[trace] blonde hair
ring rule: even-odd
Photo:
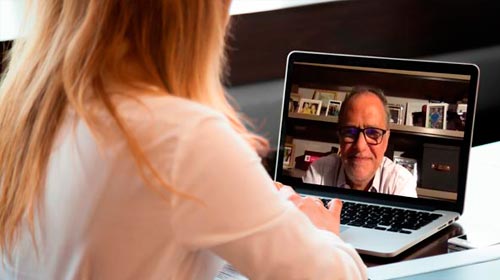
[[[111,0],[45,0],[31,3],[35,23],[27,32],[25,37],[16,41],[11,52],[7,71],[0,88],[0,177],[1,181],[0,204],[0,249],[9,253],[16,238],[16,232],[23,219],[27,217],[30,231],[33,237],[34,209],[41,193],[47,164],[56,132],[63,120],[65,111],[70,107],[92,128],[100,126],[84,105],[85,100],[96,100],[105,107],[126,139],[142,174],[152,174],[168,191],[176,193],[175,189],[165,184],[145,156],[133,135],[127,128],[112,102],[110,94],[105,91],[103,76],[111,73],[117,80],[125,82],[131,80],[123,66],[126,60],[132,58],[148,78],[147,83],[161,88],[164,92],[199,102],[224,113],[234,128],[258,151],[266,151],[268,146],[266,140],[248,131],[239,114],[229,101],[222,84],[224,57],[224,47],[229,1],[195,0],[149,0],[133,1]]]

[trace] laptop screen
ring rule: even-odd
[[[434,205],[454,210],[462,210],[478,81],[478,69],[475,65],[385,58],[302,52],[298,51],[290,54],[288,58],[280,136],[280,146],[275,179],[301,190],[336,196],[351,196],[388,201]]]

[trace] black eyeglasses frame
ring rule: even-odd
[[[376,127],[367,127],[363,128],[352,126],[343,126],[339,128],[338,132],[339,140],[344,143],[348,144],[357,142],[361,133],[364,135],[365,141],[368,145],[377,145],[381,144],[384,136],[389,130]],[[353,136],[353,141],[345,141],[346,136],[342,136],[342,130],[344,130],[345,129],[356,129],[356,133],[354,138]],[[379,132],[380,132],[381,135],[377,138],[372,138],[368,136],[365,132],[366,130],[370,130],[371,129],[375,130]]]

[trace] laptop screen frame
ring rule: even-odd
[[[472,136],[479,83],[479,68],[476,64],[423,60],[354,55],[333,53],[326,53],[303,51],[291,51],[287,58],[280,125],[274,179],[282,183],[291,185],[297,192],[307,194],[376,203],[381,203],[395,206],[431,210],[437,209],[463,213],[470,150],[472,143]],[[464,135],[459,154],[458,173],[457,199],[452,201],[424,198],[414,198],[370,192],[366,192],[297,182],[283,175],[283,161],[288,115],[288,104],[292,88],[292,75],[295,63],[305,63],[357,67],[362,67],[399,70],[466,75],[470,76],[467,105],[467,116],[464,129]]]

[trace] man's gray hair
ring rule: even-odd
[[[381,89],[371,87],[363,86],[354,86],[343,102],[340,109],[338,122],[341,126],[344,122],[346,109],[350,102],[355,96],[368,92],[373,94],[377,96],[382,103],[386,114],[386,119],[387,127],[389,127],[390,119],[390,113],[387,99]]]

